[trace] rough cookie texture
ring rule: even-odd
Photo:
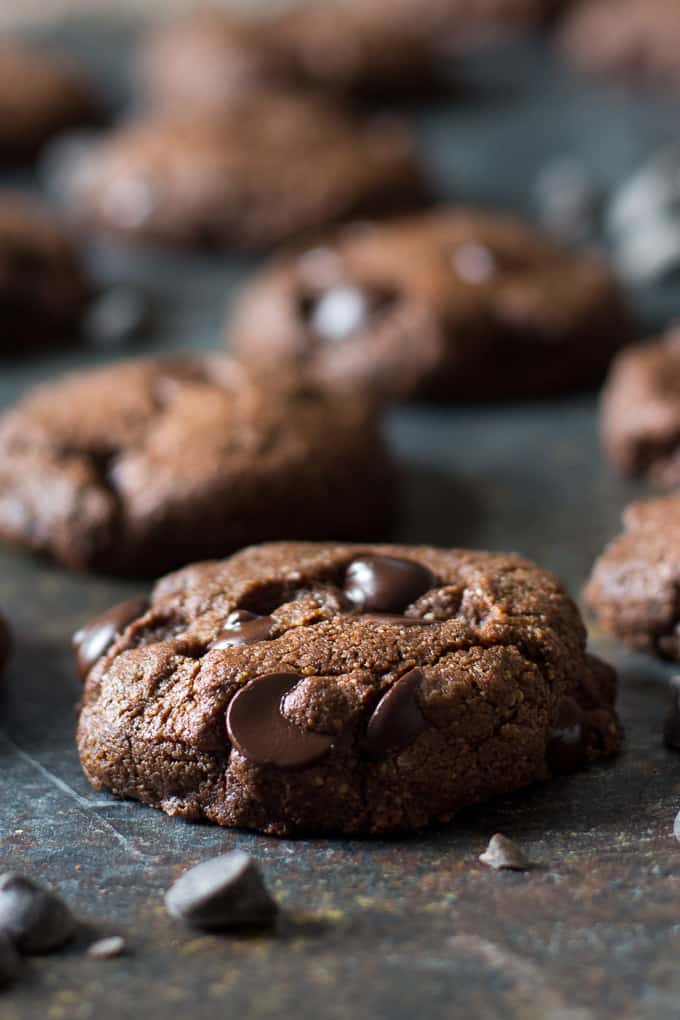
[[[48,138],[63,129],[93,122],[99,117],[99,108],[92,87],[80,70],[68,61],[37,50],[31,50],[15,42],[0,42],[0,159],[13,159],[33,155]]]
[[[580,68],[592,73],[644,80],[656,85],[676,88],[680,87],[680,63],[677,56],[680,39],[680,8],[674,0],[582,0],[568,15],[561,34],[561,47],[569,59]]]
[[[77,373],[35,389],[0,419],[0,537],[52,556],[70,568],[149,575],[194,559],[223,554],[252,541],[284,537],[376,534],[393,504],[392,471],[370,407],[362,398],[343,393],[327,394],[301,380],[255,378],[226,358],[175,358],[125,361],[100,370]]]
[[[613,540],[596,562],[585,592],[586,601],[596,614],[602,626],[635,648],[680,660],[680,493],[659,498],[636,502],[627,507],[623,516],[624,532]]]
[[[75,244],[64,227],[50,211],[31,199],[14,192],[0,192],[0,350],[0,354],[16,354],[34,347],[51,345],[73,337],[77,330],[90,290]]]
[[[304,96],[261,94],[244,99],[218,115],[190,113],[153,117],[125,126],[94,148],[74,171],[72,198],[82,219],[90,227],[132,240],[170,244],[205,245],[250,249],[269,246],[291,236],[359,212],[388,211],[417,203],[423,197],[424,187],[411,138],[400,122],[380,116],[362,122],[323,100]]]
[[[645,474],[659,484],[670,486],[680,485],[680,329],[655,342],[629,346],[614,359],[603,394],[601,422],[602,443],[608,459],[622,471],[631,474]]]
[[[378,225],[352,225],[300,253],[279,258],[247,284],[228,329],[232,347],[243,360],[266,364],[280,358],[304,364],[310,372],[329,382],[347,381],[392,398],[486,399],[544,394],[595,381],[603,373],[612,354],[630,335],[630,322],[619,288],[603,262],[594,255],[573,255],[514,218],[463,208],[454,208]]]
[[[585,653],[585,631],[576,607],[555,577],[517,556],[425,547],[286,543],[247,548],[229,560],[192,565],[158,582],[147,613],[128,625],[87,675],[77,741],[85,774],[94,785],[162,808],[167,813],[281,835],[303,832],[373,833],[415,829],[450,817],[459,808],[549,777],[551,771],[570,770],[619,749],[621,732],[614,709],[615,676],[610,667]]]

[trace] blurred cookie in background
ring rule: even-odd
[[[243,98],[221,114],[168,114],[127,124],[95,145],[73,166],[68,197],[84,226],[130,241],[243,250],[267,248],[283,240],[355,214],[385,213],[421,204],[427,190],[411,136],[400,121],[380,116],[360,120],[325,100],[295,95],[266,93]]]
[[[233,351],[243,360],[267,366],[278,360],[300,364],[327,383],[353,384],[388,399],[488,399],[539,396],[595,382],[602,376],[612,355],[631,335],[631,324],[623,296],[611,272],[598,255],[575,253],[558,245],[517,218],[455,206],[382,224],[351,224],[302,251],[278,257],[246,285],[227,328]]]
[[[0,43],[0,161],[12,162],[33,156],[50,137],[65,129],[97,121],[101,115],[101,108],[93,85],[81,69],[70,60],[12,41],[5,40]]]
[[[603,395],[602,412],[602,443],[608,459],[623,473],[645,475],[661,485],[680,486],[680,328],[676,328],[655,342],[631,346],[619,354],[613,363]]]
[[[297,377],[250,372],[226,357],[175,357],[123,361],[101,369],[72,374],[35,388],[0,418],[0,538],[49,556],[72,569],[145,576],[196,559],[207,559],[264,539],[352,537],[378,534],[395,510],[394,472],[377,425],[373,405],[358,394],[328,393]]]
[[[675,0],[579,0],[567,14],[559,39],[561,49],[572,63],[587,72],[643,82],[662,87],[680,88],[680,61],[677,56],[680,43],[680,7]]]
[[[75,241],[57,215],[35,200],[15,191],[0,191],[0,355],[14,355],[72,340],[77,336],[81,320],[91,295],[91,289]]]

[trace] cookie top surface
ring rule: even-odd
[[[676,3],[665,0],[581,0],[567,16],[561,35],[561,48],[573,62],[587,71],[644,80],[663,86],[680,87],[680,66],[677,59],[677,51],[680,40],[680,9]]]
[[[0,297],[3,313],[0,329],[0,353],[10,353],[63,340],[76,331],[78,319],[89,295],[90,288],[73,239],[56,215],[33,199],[15,192],[0,190]]]
[[[585,633],[577,610],[555,577],[519,557],[425,547],[283,543],[250,548],[225,561],[193,565],[161,580],[155,587],[148,611],[129,624],[88,670],[78,741],[86,773],[95,784],[162,806],[166,811],[269,831],[378,831],[419,826],[460,806],[547,775],[546,750],[565,697],[595,726],[581,745],[582,761],[617,748],[620,735],[613,710],[614,680],[611,670],[585,655]],[[180,768],[171,766],[168,755],[171,745]]]
[[[99,115],[98,105],[92,86],[80,70],[71,61],[8,41],[0,43],[0,157],[18,157],[32,154],[53,134],[68,127],[91,122]]]
[[[635,647],[680,659],[680,613],[677,594],[680,584],[680,493],[633,503],[624,511],[624,532],[613,540],[596,563],[586,590],[586,600],[605,628]]]
[[[625,341],[631,329],[622,296],[610,272],[596,255],[569,253],[516,218],[464,208],[453,208],[385,223],[352,225],[296,254],[279,258],[247,284],[228,331],[234,348],[245,359],[266,362],[274,357],[299,361],[327,381],[351,381],[388,397],[489,398],[546,392],[593,380],[602,373],[613,351]]]
[[[207,244],[256,249],[365,209],[386,210],[421,199],[423,184],[410,137],[399,123],[383,117],[359,122],[335,106],[311,97],[261,94],[243,100],[222,114],[166,115],[134,123],[120,129],[89,154],[75,174],[74,199],[86,224],[129,238],[179,244]]]
[[[646,474],[659,484],[671,486],[680,484],[680,331],[676,330],[659,340],[629,347],[620,353],[614,361],[603,393],[601,423],[602,443],[608,459],[622,471],[633,474]]]
[[[73,374],[35,389],[0,418],[0,536],[47,553],[71,567],[119,573],[153,573],[196,558],[217,555],[262,538],[338,533],[349,536],[379,527],[392,501],[391,469],[370,406],[362,398],[343,393],[328,394],[300,380],[280,376],[264,381],[225,358],[175,358],[125,361],[103,369]]]

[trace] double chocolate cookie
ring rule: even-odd
[[[616,680],[611,668],[585,652],[585,631],[576,607],[554,576],[515,556],[425,547],[283,543],[248,548],[226,561],[192,565],[158,582],[146,608],[127,605],[85,627],[75,641],[85,688],[78,728],[78,745],[84,770],[92,784],[158,807],[171,814],[280,835],[309,832],[374,833],[416,829],[436,820],[448,820],[459,808],[578,767],[619,750],[621,731],[614,708]]]
[[[486,399],[541,395],[592,382],[602,375],[612,354],[630,335],[630,323],[622,295],[611,273],[597,256],[566,251],[515,218],[462,208],[453,208],[384,224],[356,224],[298,253],[281,257],[246,286],[228,329],[232,348],[242,359],[262,365],[278,360],[300,363],[323,381],[357,384],[387,398]]]
[[[630,504],[624,514],[624,532],[610,544],[596,563],[585,593],[587,603],[596,614],[603,627],[633,647],[680,660],[680,606],[678,598],[680,587],[680,494],[676,493],[664,497]]]
[[[0,354],[19,354],[38,346],[47,346],[72,338],[77,333],[79,322],[90,294],[90,288],[74,242],[63,225],[53,213],[33,200],[14,192],[0,192]]]
[[[654,342],[628,347],[614,361],[603,393],[601,430],[603,447],[609,460],[622,471],[632,474],[646,474],[655,482],[669,486],[680,485],[680,330],[676,330]]]
[[[78,68],[67,60],[36,50],[32,50],[18,43],[5,41],[0,44],[0,159],[11,160],[33,155],[49,137],[64,129],[94,122],[99,116],[99,106],[91,84]]]
[[[561,46],[568,58],[577,66],[592,73],[615,76],[633,80],[643,80],[661,86],[680,88],[680,63],[677,56],[680,39],[680,8],[674,0],[581,0],[568,15],[561,34]]]
[[[360,96],[420,90],[433,85],[436,78],[434,63],[434,38],[421,20],[387,17],[385,10],[376,4],[332,2],[296,7],[272,16],[255,18],[218,10],[199,10],[162,24],[154,30],[142,52],[140,75],[147,99],[154,107],[222,110],[252,91],[276,88],[314,88],[345,95]]]
[[[255,540],[297,537],[357,536],[379,532],[394,503],[393,473],[370,405],[358,395],[325,393],[304,380],[255,376],[226,358],[185,357],[122,362],[100,370],[77,373],[33,390],[0,419],[0,538],[50,555],[70,568],[147,575],[196,559],[223,554]]]
[[[92,150],[74,170],[72,198],[83,221],[92,228],[131,240],[177,245],[205,245],[241,249],[265,248],[292,236],[359,212],[386,212],[416,203],[423,198],[424,186],[410,137],[399,122],[380,117],[358,121],[337,107],[311,97],[261,93],[244,99],[220,114],[170,114],[127,125]]]

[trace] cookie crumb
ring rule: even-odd
[[[503,834],[497,833],[490,840],[486,851],[478,857],[481,862],[496,870],[504,869],[522,871],[531,870],[532,862],[518,845]]]
[[[97,940],[88,947],[87,952],[88,957],[98,960],[106,960],[115,958],[124,954],[127,950],[127,945],[124,939],[120,936],[110,936]]]

